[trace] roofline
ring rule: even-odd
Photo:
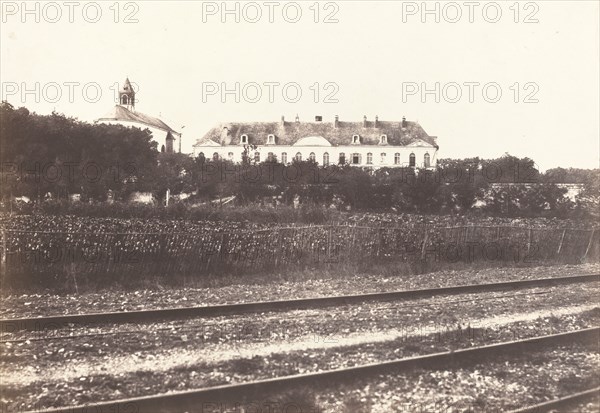
[[[100,118],[95,121],[97,122],[104,121],[125,122],[136,123],[145,125],[152,128],[159,129],[166,132],[170,132],[180,137],[183,134],[172,129],[165,123],[168,129],[167,129],[141,121],[127,120],[123,120],[112,118]],[[148,116],[150,115],[145,115]]]

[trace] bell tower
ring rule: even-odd
[[[123,106],[131,111],[135,111],[135,92],[128,78],[127,77],[125,81],[119,92],[119,105]]]

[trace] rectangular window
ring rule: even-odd
[[[386,153],[381,153],[380,163],[383,164],[387,163],[386,162]]]
[[[352,156],[352,163],[356,165],[359,164],[360,164],[360,155],[356,153],[355,152]]]
[[[283,152],[281,156],[281,161],[283,164],[287,164],[287,153],[285,152]]]
[[[372,153],[368,153],[367,156],[367,164],[369,164],[369,165],[373,163],[373,157]]]
[[[345,157],[345,153],[340,153],[339,156],[339,164],[341,164],[342,165],[346,163]]]

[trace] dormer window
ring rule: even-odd
[[[360,144],[360,136],[358,135],[353,135],[352,138],[352,144]]]
[[[267,144],[270,145],[274,145],[275,143],[275,136],[273,134],[269,134],[267,137]]]
[[[380,144],[383,145],[387,145],[387,135],[381,135],[380,138]]]
[[[240,140],[240,144],[248,144],[248,135],[244,134],[242,134]]]

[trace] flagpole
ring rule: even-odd
[[[182,131],[179,136],[179,153],[181,153],[181,144],[183,132],[183,130],[185,127],[186,126],[182,126],[181,129]]]

